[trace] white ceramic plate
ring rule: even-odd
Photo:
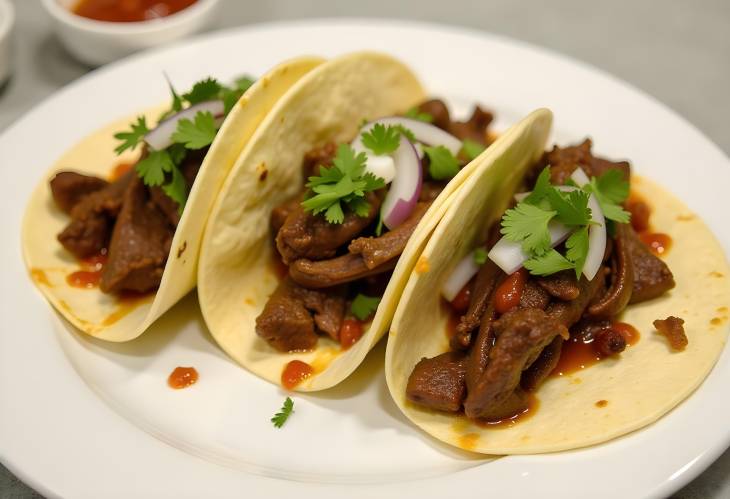
[[[730,442],[726,381],[730,376],[730,355],[726,350],[709,378],[691,398],[652,427],[598,447],[553,455],[510,457],[487,461],[443,447],[408,424],[391,401],[382,374],[382,345],[370,355],[364,367],[342,386],[320,394],[295,397],[297,411],[281,431],[268,422],[286,394],[234,365],[213,343],[198,312],[194,293],[176,307],[139,341],[114,346],[80,336],[55,315],[31,284],[20,257],[20,220],[30,192],[43,173],[65,149],[102,124],[168,99],[162,70],[181,88],[208,74],[227,79],[244,72],[258,74],[282,58],[304,53],[330,55],[366,47],[390,52],[412,64],[434,95],[443,95],[463,113],[475,101],[496,110],[501,128],[540,105],[550,107],[556,115],[556,141],[569,142],[591,135],[600,154],[631,158],[637,172],[659,180],[704,218],[726,249],[730,248],[730,230],[725,219],[730,203],[725,191],[730,183],[729,160],[693,127],[653,99],[596,70],[536,48],[474,32],[418,24],[341,20],[274,24],[217,34],[161,51],[140,55],[88,75],[41,104],[0,137],[0,219],[2,226],[0,300],[0,459],[19,477],[46,495],[72,497],[399,497],[442,498],[457,491],[481,490],[495,498],[525,495],[615,497],[666,496],[697,475],[717,457]],[[194,365],[200,373],[198,385],[176,392],[166,387],[167,374],[178,365]]]

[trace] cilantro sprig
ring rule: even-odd
[[[430,113],[422,112],[416,107],[412,107],[405,112],[406,117],[414,119],[428,123],[432,123],[434,120],[433,116]]]
[[[356,154],[349,144],[340,144],[333,162],[333,166],[328,168],[321,166],[319,170],[320,176],[310,176],[306,185],[308,189],[308,197],[302,203],[302,208],[315,214],[324,213],[325,219],[331,224],[341,224],[344,220],[344,213],[343,204],[358,216],[366,217],[370,209],[370,205],[365,199],[366,192],[371,192],[384,187],[385,183],[383,179],[365,171],[367,158],[365,153]]]
[[[506,239],[521,244],[523,250],[530,258],[523,264],[533,275],[548,275],[564,270],[572,269],[580,278],[587,257],[589,244],[589,227],[595,223],[592,219],[592,213],[588,205],[590,195],[594,194],[606,219],[619,223],[628,223],[631,215],[621,207],[621,203],[627,199],[629,192],[629,184],[618,170],[609,170],[601,175],[593,178],[583,187],[568,191],[559,189],[550,183],[550,167],[548,166],[539,175],[532,192],[513,208],[506,211],[501,221],[501,232]],[[565,243],[565,255],[551,247],[550,226],[554,222],[560,222],[572,231]]]
[[[370,130],[363,132],[361,136],[363,145],[372,151],[375,155],[381,155],[393,153],[399,147],[401,134],[400,130],[393,126],[386,126],[377,122]]]
[[[135,170],[146,186],[160,186],[165,194],[175,201],[181,213],[186,202],[188,187],[180,166],[189,150],[198,150],[211,144],[217,134],[218,126],[211,112],[199,112],[191,119],[181,119],[171,137],[173,144],[164,150],[148,150],[146,155],[137,163]],[[249,77],[238,78],[232,86],[225,86],[213,78],[206,78],[195,83],[189,91],[181,94],[177,92],[166,75],[172,99],[169,108],[159,117],[160,122],[188,107],[209,100],[222,100],[226,116],[241,96],[255,81]],[[135,122],[131,123],[129,130],[118,132],[113,137],[121,142],[115,149],[115,153],[120,154],[128,150],[133,150],[144,143],[145,136],[151,131],[144,116],[139,116]]]
[[[459,161],[446,146],[438,145],[440,146],[423,146],[423,151],[429,159],[429,175],[435,180],[445,180],[454,177],[459,171]]]
[[[362,294],[358,294],[353,301],[351,305],[351,312],[358,320],[365,320],[375,312],[381,300],[381,297],[372,297]]]
[[[276,428],[280,428],[283,426],[294,411],[294,404],[293,400],[289,397],[287,397],[282,406],[279,412],[276,413],[270,420]]]

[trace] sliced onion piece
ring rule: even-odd
[[[571,175],[571,179],[580,187],[582,187],[590,182],[589,178],[585,172],[582,168],[578,167]]]
[[[588,201],[588,205],[591,210],[592,215],[591,220],[596,223],[589,227],[589,243],[587,256],[582,272],[588,280],[592,280],[600,268],[605,253],[607,236],[605,218],[601,208],[594,194],[591,194]]]
[[[522,249],[522,245],[502,237],[492,248],[487,256],[508,275],[513,273],[520,269],[529,257]],[[548,228],[550,233],[551,247],[555,247],[566,239],[572,230],[561,223],[553,221],[548,224]]]
[[[198,103],[167,118],[161,122],[151,131],[145,135],[145,142],[154,150],[162,150],[172,145],[172,136],[175,131],[180,120],[185,119],[193,120],[195,116],[198,112],[210,112],[216,120],[222,119],[225,113],[224,104],[221,100],[212,100]]]
[[[390,231],[405,221],[414,209],[422,188],[423,174],[420,160],[413,144],[404,137],[401,137],[399,146],[393,155],[396,171],[396,175],[384,200],[381,209],[382,221]]]
[[[400,125],[412,131],[417,141],[432,146],[445,146],[455,157],[461,149],[462,143],[458,138],[443,130],[431,124],[417,120],[403,117],[393,116],[383,118],[367,123],[360,131],[357,138],[353,142],[353,148],[359,142],[361,145],[361,137],[362,133],[368,131],[376,124],[381,124],[387,126]]]
[[[364,147],[361,141],[353,141],[352,146],[355,153],[358,154],[362,152],[366,155],[367,159],[365,171],[371,173],[377,177],[383,178],[386,184],[392,182],[395,177],[396,173],[395,161],[391,155],[375,155],[368,149]]]
[[[456,266],[451,273],[441,289],[441,293],[446,300],[451,302],[461,290],[479,270],[479,265],[475,263],[474,254],[474,250],[463,258]]]

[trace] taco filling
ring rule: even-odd
[[[70,217],[70,223],[56,236],[62,247],[82,262],[82,270],[68,275],[67,282],[76,287],[97,288],[106,293],[138,292],[143,293],[156,290],[160,284],[173,237],[199,169],[224,119],[241,96],[254,82],[246,77],[237,80],[231,88],[209,78],[196,83],[189,92],[179,95],[171,85],[173,101],[170,107],[161,117],[157,126],[150,129],[143,115],[127,130],[114,135],[121,142],[115,151],[118,155],[128,150],[141,149],[140,159],[117,172],[119,177],[109,180],[72,171],[61,171],[50,180],[50,187],[55,204]]]
[[[450,351],[416,363],[407,381],[406,396],[411,403],[437,411],[465,414],[470,420],[493,422],[514,418],[528,409],[531,394],[553,373],[560,371],[559,362],[576,343],[582,345],[593,359],[616,357],[635,339],[618,320],[627,307],[662,296],[675,286],[673,274],[646,237],[650,210],[643,201],[630,197],[631,172],[629,162],[614,162],[592,155],[590,139],[576,146],[552,148],[526,175],[510,209],[482,236],[483,243],[458,263],[441,290],[444,302],[456,320],[449,340]],[[680,318],[672,317],[655,322],[657,329],[669,338],[674,349],[682,349],[687,343]]]
[[[273,209],[270,216],[270,227],[283,277],[256,320],[256,333],[275,349],[282,352],[307,351],[315,348],[320,335],[330,336],[346,350],[359,339],[376,310],[400,255],[429,207],[449,181],[465,165],[489,145],[490,139],[487,130],[493,115],[477,106],[466,122],[453,121],[445,104],[439,100],[429,100],[408,111],[405,116],[387,117],[364,124],[352,143],[329,143],[305,153],[302,166],[306,185],[298,195]]]

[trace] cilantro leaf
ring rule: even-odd
[[[536,206],[521,202],[515,208],[507,210],[503,216],[501,232],[508,240],[522,244],[523,250],[527,253],[542,254],[551,248],[551,239],[547,224],[556,216],[556,211],[548,211]]]
[[[459,162],[450,151],[444,146],[440,145],[435,147],[425,146],[422,149],[429,159],[429,173],[432,178],[436,180],[443,180],[453,178],[459,171]]]
[[[409,129],[401,124],[396,124],[391,126],[397,130],[413,144],[417,143],[418,142],[414,133]]]
[[[255,78],[245,75],[240,77],[236,78],[234,82],[235,90],[239,91],[242,94],[250,88],[255,82]]]
[[[294,411],[294,403],[290,397],[287,397],[283,404],[282,408],[271,419],[271,421],[276,428],[281,428],[285,423]]]
[[[179,213],[182,214],[187,198],[187,185],[184,176],[178,167],[172,167],[172,177],[170,182],[162,186],[162,189],[166,195],[176,202],[178,206]]]
[[[584,191],[580,190],[576,190],[568,192],[562,192],[552,186],[546,190],[546,195],[552,207],[557,213],[557,220],[568,226],[580,226],[588,224],[591,220],[591,211],[588,207],[588,203],[589,195]]]
[[[358,216],[366,216],[371,206],[363,198],[367,192],[374,191],[385,186],[384,180],[371,174],[365,172],[367,158],[364,152],[358,154],[347,144],[340,144],[333,162],[333,167],[320,167],[319,176],[310,176],[306,185],[309,190],[308,197],[301,204],[305,211],[311,211],[314,215],[324,212],[326,221],[335,224],[343,223],[344,219],[343,203]]]
[[[534,256],[526,261],[525,260],[524,266],[532,275],[548,275],[553,274],[562,270],[574,269],[574,264],[554,249],[551,249],[540,256]]]
[[[474,262],[478,265],[483,265],[487,260],[488,256],[488,252],[483,248],[479,247],[474,250],[473,255]]]
[[[605,218],[620,223],[628,223],[630,220],[630,213],[624,210],[620,204],[628,197],[629,191],[629,185],[627,181],[623,179],[622,173],[617,170],[608,170],[602,176],[591,178],[590,182],[586,187],[587,191],[593,193],[604,214]]]
[[[363,321],[374,314],[381,300],[381,297],[372,297],[361,294],[358,294],[353,301],[351,305],[351,311],[354,316],[360,320]]]
[[[143,181],[145,185],[152,186],[158,186],[163,184],[165,180],[165,173],[172,171],[175,165],[170,155],[167,150],[150,150],[147,156],[141,160],[136,164],[135,169],[138,175]]]
[[[370,130],[362,133],[362,142],[364,146],[371,150],[374,154],[378,155],[389,154],[395,151],[400,145],[400,131],[394,127],[376,123]]]
[[[550,182],[551,174],[549,165],[542,170],[537,179],[532,192],[522,201],[529,204],[536,205],[546,197],[548,190],[553,188]]]
[[[209,111],[204,112],[199,111],[194,118],[194,122],[188,119],[181,119],[178,123],[177,128],[172,135],[172,140],[176,143],[184,144],[187,149],[199,149],[211,144],[217,132],[214,116]]]
[[[588,252],[589,242],[589,237],[588,226],[585,226],[572,233],[566,242],[566,258],[575,265],[576,279],[579,279],[584,267]]]
[[[468,158],[470,161],[475,159],[477,157],[487,148],[480,143],[473,140],[466,138],[462,143],[462,148],[461,150],[466,158]]]
[[[221,84],[215,79],[210,77],[195,83],[190,91],[182,95],[182,98],[192,105],[209,100],[217,99],[222,88]]]
[[[428,123],[432,123],[434,119],[432,115],[428,113],[422,112],[416,107],[412,107],[406,111],[404,115],[407,117]]]
[[[126,150],[134,150],[138,144],[144,140],[144,136],[150,131],[147,125],[145,116],[139,116],[136,123],[130,123],[131,131],[119,132],[114,134],[114,138],[123,142],[118,146],[115,149],[116,154],[120,154]]]

